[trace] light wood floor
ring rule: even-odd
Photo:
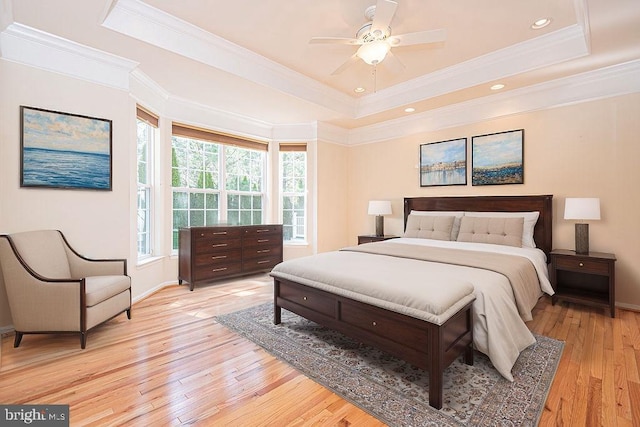
[[[272,284],[266,275],[251,278],[219,285],[200,286],[190,293],[186,286],[171,286],[134,305],[131,321],[122,315],[88,334],[87,350],[81,350],[78,336],[25,335],[19,349],[13,349],[13,336],[9,334],[2,339],[2,365],[0,371],[0,404],[70,404],[71,425],[115,425],[158,426],[183,424],[249,426],[321,425],[325,426],[374,426],[383,424],[271,356],[260,348],[213,321],[212,317],[272,300]],[[563,303],[553,306],[546,297],[539,302],[529,326],[532,331],[566,341],[563,356],[539,424],[546,426],[640,426],[640,313],[618,310],[614,320],[602,310]]]

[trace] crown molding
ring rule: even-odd
[[[188,58],[233,74],[258,84],[266,86],[352,117],[354,113],[354,103],[353,98],[255,53],[144,3],[138,0],[119,0],[109,11],[102,25],[107,28],[146,42]]]
[[[511,115],[564,106],[606,98],[640,92],[640,59],[548,82],[480,98],[414,115],[349,130],[348,145],[357,145],[387,141],[421,133],[431,132],[442,129],[465,125]]]
[[[463,89],[490,82],[583,56],[587,55],[588,51],[582,26],[574,25],[534,38],[434,72],[364,97],[360,98],[357,113],[359,118]]]
[[[67,75],[87,81],[123,90],[129,90],[129,74],[139,63],[127,59],[85,46],[51,34],[17,23],[13,23],[0,33],[0,52],[3,59],[50,71]]]
[[[273,124],[250,117],[217,109],[213,107],[176,96],[170,95],[167,104],[166,112],[169,119],[186,124],[213,130],[218,132],[230,134],[248,138],[269,141],[272,136]],[[211,126],[215,122],[215,127]]]

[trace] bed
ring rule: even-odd
[[[531,310],[541,295],[553,293],[548,277],[547,258],[552,246],[552,195],[526,196],[426,197],[404,198],[405,237],[384,242],[372,243],[284,262],[273,269],[274,285],[274,323],[279,324],[283,308],[387,352],[429,372],[429,404],[437,409],[442,407],[443,370],[462,354],[466,363],[473,364],[473,348],[487,354],[496,368],[505,378],[512,380],[511,369],[520,352],[536,341],[524,322],[531,319]],[[500,224],[500,234],[494,230],[484,235],[484,228],[494,228]],[[535,212],[534,220],[528,217]]]

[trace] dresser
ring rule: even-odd
[[[179,230],[179,265],[178,278],[180,285],[184,281],[189,282],[191,292],[196,284],[237,276],[257,273],[271,270],[274,266],[282,261],[283,245],[282,224],[268,224],[266,225],[234,226],[226,225],[206,227],[197,227],[183,228]]]

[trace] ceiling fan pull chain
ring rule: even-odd
[[[376,93],[377,91],[377,64],[374,64],[373,67],[373,72],[374,88],[373,92]]]

